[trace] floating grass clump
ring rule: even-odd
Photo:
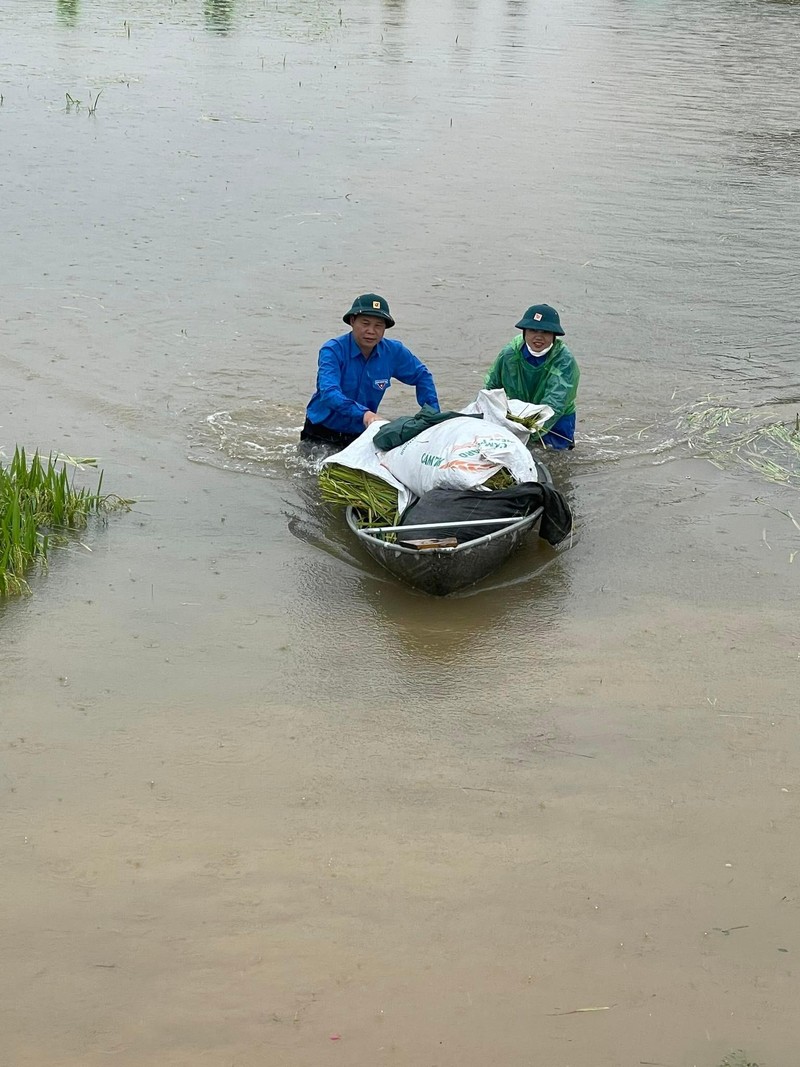
[[[800,416],[788,424],[781,421],[769,420],[762,413],[724,405],[709,398],[705,403],[693,405],[679,415],[679,426],[689,431],[689,447],[705,449],[709,459],[719,467],[734,461],[753,469],[770,481],[787,484],[800,484]]]
[[[397,490],[376,476],[335,463],[325,464],[318,477],[322,498],[328,502],[342,506],[353,506],[363,513],[367,525],[395,525],[399,522]]]
[[[17,448],[9,465],[0,464],[0,597],[29,592],[25,576],[31,566],[37,563],[46,566],[49,548],[54,544],[66,544],[68,533],[86,526],[90,515],[129,507],[132,502],[113,495],[107,496],[101,494],[103,475],[100,471],[97,491],[93,493],[85,488],[76,488],[67,473],[67,467],[95,466],[96,461],[87,459],[79,460],[51,455],[45,463],[36,452],[29,462],[24,449]]]

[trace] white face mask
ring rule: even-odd
[[[532,349],[526,342],[525,346],[529,354],[535,358],[541,358],[547,354],[553,347],[553,343],[552,343],[544,349],[538,352]]]

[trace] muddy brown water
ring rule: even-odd
[[[791,420],[800,405],[797,238],[800,221],[800,6],[763,0],[630,0],[307,3],[5,0],[0,8],[1,180],[0,443],[100,458],[107,487],[139,502],[58,554],[28,599],[1,604],[0,745],[0,1061],[10,1067],[191,1066],[593,1067],[648,1064],[715,1067],[735,1048],[763,1067],[798,1063],[797,958],[800,952],[799,763],[798,490],[717,455],[680,421],[683,409],[706,402],[740,409],[727,433],[745,433],[745,415]],[[468,402],[526,304],[544,299],[557,305],[583,372],[577,449],[552,465],[578,516],[578,537],[565,553],[532,544],[476,591],[439,603],[398,586],[361,555],[313,495],[313,477],[293,452],[320,341],[336,333],[352,296],[367,289],[387,294],[402,338],[431,365],[448,407]],[[402,414],[414,396],[395,385],[384,410]]]

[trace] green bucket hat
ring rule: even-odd
[[[356,297],[351,307],[342,318],[350,326],[352,318],[361,315],[369,315],[385,320],[388,329],[394,326],[395,322],[390,313],[387,301],[382,297],[372,293],[368,293]]]
[[[563,337],[565,331],[561,326],[558,313],[552,306],[544,304],[530,306],[520,321],[516,323],[515,328],[525,330],[539,330]]]

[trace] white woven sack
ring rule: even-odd
[[[536,465],[531,455],[512,430],[486,420],[465,417],[448,420],[429,428],[409,441],[383,454],[380,461],[382,466],[418,497],[437,487],[462,489],[478,487],[502,468],[507,468],[516,482],[539,480]]]

